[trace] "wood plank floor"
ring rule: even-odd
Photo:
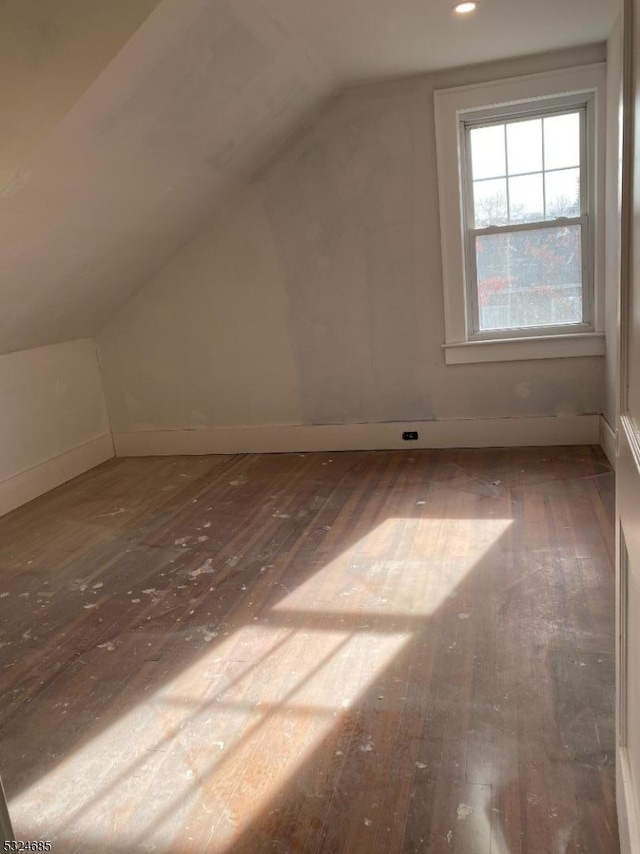
[[[382,452],[128,459],[109,462],[0,520],[0,766],[17,834],[20,839],[52,839],[55,852],[247,852],[446,852],[507,854],[618,851],[614,793],[614,593],[613,474],[598,448]]]

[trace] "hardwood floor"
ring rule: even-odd
[[[614,788],[614,591],[613,474],[598,448],[381,452],[115,460],[0,519],[0,766],[18,839],[52,839],[55,852],[346,852],[448,852],[508,854],[618,851]]]

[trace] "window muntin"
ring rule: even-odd
[[[588,171],[586,163],[587,103],[512,116],[476,118],[462,122],[466,167],[466,212],[468,335],[479,339],[505,330],[520,335],[589,327],[591,323],[591,299]]]

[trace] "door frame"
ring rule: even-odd
[[[620,200],[620,278],[618,312],[618,326],[616,460],[616,664],[616,795],[621,850],[622,854],[638,854],[640,850],[640,830],[627,746],[627,669],[629,660],[628,637],[628,553],[623,530],[621,507],[625,506],[636,485],[640,466],[640,446],[637,431],[628,412],[628,379],[629,323],[633,277],[632,262],[635,98],[634,69],[635,18],[638,13],[638,0],[623,0],[622,16],[623,38],[622,125],[622,158]]]

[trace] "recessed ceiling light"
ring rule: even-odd
[[[478,6],[478,2],[474,0],[465,0],[465,2],[460,2],[456,4],[453,8],[455,13],[461,15],[465,15],[470,13],[476,10]]]

